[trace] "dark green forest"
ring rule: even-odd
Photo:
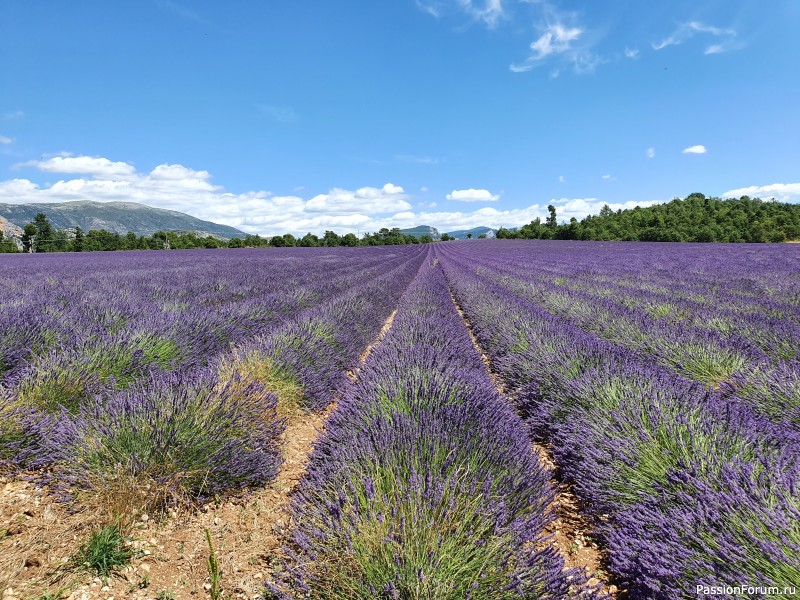
[[[605,205],[598,214],[559,224],[555,207],[548,206],[549,216],[543,221],[537,219],[515,230],[500,228],[495,236],[502,239],[541,239],[623,241],[773,243],[800,239],[800,205],[753,199],[745,196],[737,199],[708,198],[696,192],[686,198],[648,207],[614,211]],[[23,252],[71,252],[168,249],[270,247],[321,247],[386,245],[428,243],[436,241],[429,236],[416,237],[404,234],[397,228],[384,228],[375,233],[366,233],[360,238],[352,233],[340,235],[328,230],[321,237],[311,233],[299,238],[287,233],[269,238],[253,235],[224,241],[211,236],[202,237],[189,233],[159,231],[148,237],[132,234],[122,235],[104,230],[55,230],[44,213],[39,213],[32,222],[25,226],[21,241]],[[17,242],[0,232],[0,252],[18,252]],[[445,233],[440,241],[451,240]]]
[[[637,207],[632,209],[613,211],[606,204],[596,216],[590,215],[579,221],[573,218],[567,223],[558,224],[554,206],[548,206],[550,215],[543,223],[539,218],[516,230],[501,228],[496,234],[498,238],[515,239],[548,239],[622,241],[700,242],[781,242],[800,239],[800,205],[753,199],[746,196],[736,199],[708,198],[696,192],[683,200],[679,199],[645,208]]]

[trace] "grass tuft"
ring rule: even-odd
[[[77,564],[90,570],[102,577],[107,577],[120,568],[130,563],[132,552],[127,546],[118,524],[113,524],[104,527],[91,535],[88,541],[81,546],[75,558]]]

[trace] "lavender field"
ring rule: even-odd
[[[330,412],[291,499],[281,558],[272,562],[263,597],[366,598],[600,598],[619,589],[621,599],[698,598],[706,587],[742,586],[726,597],[757,598],[793,597],[800,585],[800,253],[793,245],[717,245],[481,240],[407,246],[6,256],[0,260],[0,459],[6,472],[33,480],[71,507],[124,496],[127,511],[156,513],[177,505],[196,507],[271,486],[284,466],[287,425],[300,415]],[[550,534],[563,488],[571,490],[603,553],[603,576],[570,565]],[[545,465],[532,444],[545,446],[556,470]]]

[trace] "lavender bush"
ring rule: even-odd
[[[37,426],[44,429],[40,438],[39,454],[46,454],[54,482],[74,490],[94,486],[113,486],[118,482],[136,481],[141,486],[154,485],[179,497],[202,499],[222,491],[263,484],[274,477],[281,461],[277,440],[285,424],[275,414],[275,396],[257,384],[239,385],[237,381],[218,381],[210,371],[190,371],[173,374],[159,374],[106,398],[83,404],[73,416],[64,412],[50,422],[42,419]]]

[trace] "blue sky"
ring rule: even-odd
[[[45,202],[75,200],[130,200],[177,210],[260,234],[374,230],[382,226],[432,225],[444,231],[477,226],[522,225],[556,205],[560,220],[597,212],[604,202],[614,207],[665,201],[697,191],[710,195],[752,195],[800,202],[800,43],[800,3],[796,0],[631,0],[583,2],[548,0],[277,0],[243,1],[0,0],[0,202]]]

